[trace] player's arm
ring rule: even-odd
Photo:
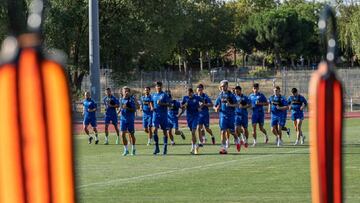
[[[85,112],[85,106],[83,106],[82,116],[84,116]]]
[[[268,103],[267,101],[268,105],[268,109],[267,112],[270,113],[271,113],[271,100],[269,99]]]
[[[96,107],[91,109],[89,107],[88,112],[94,112],[98,109]]]
[[[184,97],[180,105],[180,108],[181,110],[177,116],[178,117],[180,117],[184,112],[187,107],[187,103],[185,97]]]
[[[149,104],[151,111],[154,111],[154,106],[153,101],[150,101]]]
[[[136,96],[134,95],[133,97],[134,99],[136,110],[140,110],[140,105],[138,100]]]
[[[260,99],[256,104],[257,105],[261,106],[265,106],[269,105],[269,103],[263,94]]]
[[[249,103],[243,104],[240,103],[239,106],[239,108],[246,109],[251,107],[251,105]]]
[[[232,93],[226,105],[229,107],[238,107],[239,103],[238,103],[236,98]],[[236,101],[232,103],[232,102],[229,101]]]
[[[114,100],[115,104],[110,104],[110,101],[108,104],[109,107],[115,108],[119,108],[119,102],[116,100]]]
[[[288,109],[288,105],[286,100],[284,99],[281,100],[282,106],[277,106],[277,109],[284,111]]]
[[[161,106],[169,106],[169,104],[168,99],[165,99],[166,102],[161,102],[160,98],[157,102],[158,105]]]
[[[177,116],[178,117],[179,117],[184,113],[185,109],[186,108],[181,108],[181,110]]]
[[[303,100],[302,105],[300,108],[301,111],[303,111],[303,109],[307,106],[307,102],[305,98],[303,98],[304,102]]]
[[[143,111],[143,105],[144,105],[142,100],[140,100],[139,110],[142,111]]]
[[[221,102],[221,101],[220,97],[218,97],[215,102],[215,105],[213,107],[216,113],[217,112],[218,112],[220,108]]]
[[[243,101],[239,103],[239,108],[246,109],[251,107],[251,102],[246,96]]]
[[[283,110],[284,111],[288,109],[288,106],[286,105],[285,106],[281,106],[281,107],[279,106],[275,107],[279,110]]]
[[[204,106],[208,107],[209,108],[213,107],[213,104],[210,98],[205,98],[205,101]]]
[[[237,107],[240,105],[238,103],[234,103],[232,104],[229,102],[227,102],[226,105],[228,107]]]
[[[130,111],[131,112],[135,112],[137,110],[137,106],[135,100],[134,101],[129,104],[131,105],[126,106],[126,109]]]

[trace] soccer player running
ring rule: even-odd
[[[183,140],[185,140],[185,136],[182,131],[179,130],[178,118],[179,110],[181,107],[181,106],[180,102],[174,99],[174,100],[172,99],[171,92],[169,89],[168,91],[166,91],[171,101],[170,102],[168,112],[168,124],[167,128],[169,137],[171,141],[171,145],[173,145],[175,144],[174,140],[174,136],[172,131],[174,128],[175,134],[175,135],[179,135],[181,136]]]
[[[163,131],[163,155],[166,155],[167,153],[168,136],[167,133],[167,112],[170,100],[168,96],[165,92],[162,91],[162,82],[158,81],[157,83],[156,81],[156,93],[152,94],[153,108],[153,125],[154,129],[153,134],[153,138],[155,143],[154,152],[153,154],[156,155],[160,152],[159,145],[158,130],[160,127]]]
[[[96,117],[97,104],[95,102],[91,97],[91,96],[90,92],[86,91],[84,95],[85,97],[84,101],[83,102],[83,113],[82,113],[84,117],[83,124],[83,128],[85,132],[88,136],[88,143],[91,144],[93,139],[93,138],[90,134],[88,128],[89,124],[91,125],[95,134],[95,144],[98,144],[99,141],[98,138],[97,124]]]
[[[265,116],[263,107],[268,105],[267,99],[266,98],[263,94],[259,92],[259,85],[260,84],[256,83],[254,84],[253,85],[253,91],[254,92],[249,95],[250,102],[251,100],[252,114],[252,124],[253,130],[252,134],[254,139],[253,146],[254,147],[257,143],[256,138],[257,140],[257,136],[256,127],[258,123],[259,127],[260,131],[264,133],[265,137],[265,144],[268,143],[268,136],[266,131],[263,126],[264,126],[264,118]]]
[[[126,137],[126,133],[128,132],[131,145],[132,146],[131,155],[135,155],[136,153],[135,145],[136,143],[136,139],[134,134],[135,132],[134,126],[135,116],[136,106],[136,102],[132,96],[130,94],[130,88],[126,86],[122,88],[122,94],[120,110],[121,114],[120,119],[120,125],[122,140],[124,148],[123,156],[125,156],[129,154],[128,146],[128,142]]]
[[[104,144],[108,146],[109,142],[108,138],[109,132],[108,128],[110,123],[111,122],[115,129],[117,136],[116,140],[116,144],[119,144],[119,136],[118,119],[116,109],[120,107],[119,106],[120,104],[118,99],[114,96],[113,96],[110,88],[107,88],[105,92],[106,94],[107,95],[103,98],[103,102],[105,106],[105,119],[104,117],[105,123],[105,140]]]
[[[301,136],[301,144],[304,144],[305,136],[303,135],[301,127],[302,127],[302,122],[304,118],[304,114],[303,111],[304,109],[307,105],[307,100],[303,96],[299,94],[297,89],[295,88],[294,88],[291,90],[292,94],[293,95],[288,98],[289,109],[291,110],[291,118],[294,124],[296,130],[297,136],[297,138],[294,144],[295,145],[297,145]]]
[[[199,121],[198,126],[199,132],[198,130],[199,136],[199,146],[202,146],[202,142],[203,143],[206,141],[205,130],[211,135],[212,144],[214,145],[215,143],[215,138],[211,129],[210,130],[209,122],[210,124],[209,108],[213,106],[213,104],[211,100],[208,96],[208,95],[204,93],[204,86],[201,84],[199,84],[197,88],[197,95],[201,98],[201,102],[202,106],[201,110],[199,113]]]
[[[249,134],[248,129],[248,113],[247,109],[251,107],[251,102],[247,96],[242,93],[242,89],[240,86],[236,86],[235,89],[235,95],[238,105],[235,112],[235,130],[238,135],[243,134],[243,140],[245,148],[249,147],[248,146],[248,138]]]
[[[147,146],[148,145],[150,145],[152,140],[152,122],[153,112],[151,106],[153,105],[152,102],[152,97],[150,93],[150,87],[145,87],[144,90],[144,94],[141,98],[140,103],[141,101],[141,109],[143,113],[142,117],[143,127],[146,134],[147,132],[148,138]]]
[[[235,142],[237,150],[238,151],[240,151],[240,141],[235,131],[235,108],[238,106],[235,95],[230,91],[228,89],[228,80],[224,80],[220,82],[220,89],[221,91],[218,97],[215,102],[214,108],[216,112],[219,112],[220,116],[219,120],[219,124],[221,131],[221,139],[222,147],[219,153],[222,154],[227,154],[227,150],[228,146],[226,143],[227,137],[227,133],[231,133],[234,137]]]
[[[274,91],[274,95],[270,96],[269,100],[267,101],[269,102],[268,111],[271,112],[271,128],[273,133],[276,137],[277,142],[277,146],[280,147],[282,144],[282,128],[285,124],[283,119],[284,113],[282,113],[288,109],[286,98],[281,95],[280,92],[280,88],[281,87],[277,86],[272,90]]]
[[[181,104],[182,111],[179,113],[178,117],[180,117],[185,110],[186,108],[186,117],[188,126],[191,132],[192,138],[191,154],[195,154],[195,155],[199,153],[199,147],[197,143],[196,134],[196,130],[198,129],[199,113],[201,109],[202,106],[200,106],[201,99],[199,96],[195,95],[193,90],[192,88],[188,88],[188,95],[183,97]]]

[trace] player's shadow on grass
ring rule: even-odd
[[[261,144],[263,145],[258,144],[258,145],[255,146],[257,147],[249,147],[250,149],[263,148],[272,148],[270,149],[277,148],[279,149],[284,148],[290,148],[294,149],[305,148],[309,148],[309,145],[295,145],[297,146],[292,145],[288,144],[290,145],[285,145],[287,144],[280,146],[282,147],[277,147],[277,145],[275,144]]]
[[[348,148],[357,147],[355,148],[360,147],[360,143],[354,144],[356,143],[352,144],[344,144],[342,145],[344,148]]]
[[[202,153],[195,155],[188,153],[172,153],[165,155],[160,154],[156,155],[150,154],[139,154],[135,156],[145,156],[162,157],[181,156],[191,156],[195,157],[200,156],[248,156],[246,157],[255,156],[259,156],[259,155],[263,156],[267,156],[272,155],[270,156],[277,155],[275,156],[290,155],[297,155],[295,154],[302,155],[309,155],[309,153],[305,152],[291,152],[293,153],[285,152],[278,152],[266,153],[262,152],[256,153],[244,153],[238,152],[240,153],[232,152],[225,155],[214,152],[215,153]]]

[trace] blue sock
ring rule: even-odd
[[[159,139],[158,140],[158,135],[156,134],[154,134],[153,137],[155,144],[156,145],[158,145]]]
[[[167,152],[167,148],[168,138],[169,137],[165,136],[163,138],[164,147],[163,145],[164,150],[164,154],[168,153]]]
[[[160,152],[159,147],[159,141],[157,133],[156,135],[155,133],[153,137],[154,139],[155,145],[154,154],[156,154]]]

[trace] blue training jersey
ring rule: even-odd
[[[256,93],[251,93],[249,96],[250,102],[251,100],[251,105],[253,113],[253,114],[260,113],[264,113],[264,110],[263,105],[256,105],[256,102],[260,102],[262,103],[267,102],[267,98],[262,93],[258,92],[258,93],[254,94]]]
[[[172,100],[170,103],[168,114],[169,118],[174,118],[178,115],[180,107],[180,102],[176,100]]]
[[[146,96],[145,94],[144,96],[142,96],[140,101],[141,103],[141,107],[144,114],[148,115],[152,115],[152,111],[150,105],[150,104],[152,101],[152,96],[150,95]]]
[[[111,103],[116,105],[120,105],[119,100],[115,97],[112,95],[110,96],[105,96],[103,100],[103,102],[105,106],[105,115],[110,116],[117,116],[116,108],[114,107],[110,107],[109,104]]]
[[[250,104],[251,104],[251,102],[247,96],[243,94],[239,95],[235,95],[236,99],[238,104],[242,104],[244,106]],[[235,113],[237,114],[235,115],[240,115],[247,116],[248,114],[248,112],[246,108],[243,108],[237,107]]]
[[[211,100],[207,94],[203,93],[204,94],[196,95],[200,97],[202,103],[207,104],[212,104],[212,101]],[[209,114],[209,110],[208,106],[203,106],[201,109],[200,114],[203,115],[207,115]]]
[[[167,114],[167,108],[169,107],[160,105],[158,103],[159,100],[162,103],[166,103],[168,104],[170,102],[170,98],[169,97],[165,92],[161,91],[158,93],[153,93],[152,96],[152,100],[154,107],[154,112],[157,114]]]
[[[291,112],[294,113],[298,113],[303,112],[300,108],[303,104],[307,105],[307,100],[302,95],[298,95],[296,96],[290,96],[287,101],[288,105],[292,106],[291,107]]]
[[[127,98],[121,98],[121,104],[120,109],[121,107],[121,119],[126,120],[136,119],[135,118],[135,114],[136,106],[135,101],[133,97],[129,97]],[[125,106],[128,108],[132,108],[130,109],[126,109],[122,107]]]
[[[188,96],[184,96],[182,101],[181,104],[186,106],[186,112],[187,116],[195,116],[199,114],[199,110],[198,109],[200,106],[201,98],[199,96],[195,95],[194,94],[191,98]]]
[[[273,95],[269,98],[268,102],[270,103],[271,113],[274,115],[279,116],[283,116],[285,111],[287,110],[280,110],[276,108],[278,107],[282,107],[287,106],[287,103],[286,98],[280,95],[279,96]]]
[[[235,107],[231,107],[226,105],[229,104],[233,104],[237,103],[236,97],[235,96],[232,92],[228,91],[224,92],[221,92],[215,102],[215,107],[219,106],[220,104],[220,110],[219,110],[221,118],[222,117],[227,116],[225,117],[230,117],[235,115]]]
[[[83,102],[83,106],[85,110],[84,111],[84,117],[94,118],[96,117],[95,112],[95,111],[93,112],[89,112],[90,108],[91,110],[97,108],[97,103],[96,105],[95,101],[90,98],[91,99],[85,99]]]

